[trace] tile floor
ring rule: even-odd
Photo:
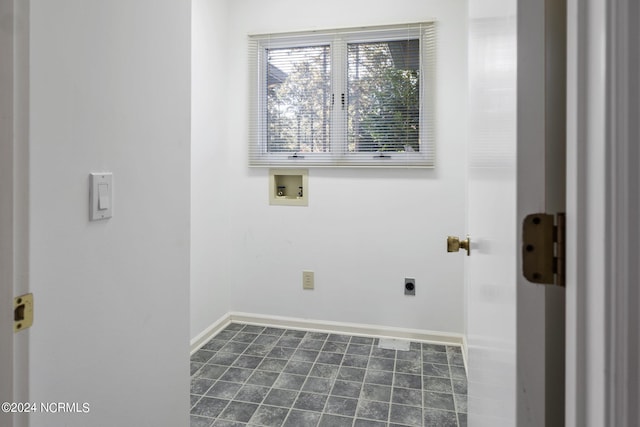
[[[466,426],[466,375],[460,347],[411,342],[410,351],[379,349],[377,338],[321,333],[237,324],[231,324],[207,343],[191,357],[191,427],[281,426],[292,427],[317,427]]]

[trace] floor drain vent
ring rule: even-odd
[[[379,338],[379,348],[384,349],[395,350],[408,351],[410,348],[410,341],[403,340],[399,339],[383,338]]]

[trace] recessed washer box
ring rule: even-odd
[[[308,206],[308,170],[304,169],[269,169],[269,197],[270,205]]]

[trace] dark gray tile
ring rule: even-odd
[[[422,389],[422,377],[418,375],[404,374],[400,373],[396,373],[394,377],[394,381],[393,386],[398,387],[416,389]]]
[[[421,351],[422,348],[421,343],[415,342],[410,342],[410,350],[412,350]]]
[[[258,367],[259,370],[262,370],[274,372],[281,372],[287,364],[287,361],[283,359],[277,359],[266,358],[262,362]]]
[[[447,351],[445,345],[435,344],[423,343],[422,346],[422,351],[425,352],[443,352],[443,353]]]
[[[255,371],[247,380],[247,384],[251,384],[265,386],[272,386],[280,374],[275,372],[259,371]]]
[[[213,338],[217,340],[229,340],[233,338],[237,333],[237,331],[229,330],[224,330],[220,332],[215,336]]]
[[[243,354],[246,355],[257,356],[262,357],[266,356],[272,349],[273,347],[272,345],[268,345],[256,344],[254,341],[254,344],[249,345],[249,347],[245,350]]]
[[[289,414],[282,427],[316,427],[322,414],[316,412],[312,412],[296,410],[292,410]]]
[[[236,334],[232,339],[233,340],[231,341],[238,342],[249,344],[251,343],[257,338],[258,334],[255,334],[247,333],[243,331]]]
[[[358,382],[362,382],[365,376],[366,370],[364,369],[342,366],[339,371],[337,379],[348,381]]]
[[[357,344],[372,345],[374,341],[374,338],[368,337],[353,336],[351,339],[350,343],[353,344]]]
[[[331,389],[332,385],[332,381],[328,379],[322,378],[312,377],[308,377],[303,386],[302,391],[306,392],[310,392],[324,394],[328,394]]]
[[[283,423],[287,415],[288,415],[289,409],[262,405],[258,409],[253,415],[249,423],[262,426],[275,427],[280,427]]]
[[[299,361],[295,361],[291,360],[284,368],[283,372],[295,374],[300,375],[307,375],[310,371],[314,363]]]
[[[367,370],[365,377],[365,383],[369,383],[383,385],[388,385],[388,386],[392,385],[393,377],[393,373],[388,371]]]
[[[191,415],[190,418],[190,427],[209,427],[212,425],[213,419],[209,418],[205,418],[197,416]]]
[[[462,354],[452,352],[448,352],[447,354],[449,363],[451,365],[460,366],[464,366],[464,360]]]
[[[330,334],[328,338],[327,337],[327,341],[336,342],[348,343],[350,341],[351,337],[347,335],[337,334]]]
[[[368,369],[381,370],[390,371],[394,371],[395,361],[394,359],[371,357],[368,364]]]
[[[220,378],[220,380],[239,383],[243,383],[252,375],[253,371],[249,369],[239,368],[230,367]]]
[[[226,420],[242,422],[248,422],[258,408],[257,404],[241,402],[231,401],[228,405],[220,415],[220,418]]]
[[[216,365],[204,365],[201,369],[197,376],[200,378],[217,379],[224,374],[224,373],[228,368],[228,366]]]
[[[392,403],[413,406],[422,407],[422,402],[423,396],[421,390],[399,388],[393,387]]]
[[[354,416],[357,408],[358,400],[344,397],[336,396],[330,396],[327,401],[325,407],[324,412],[337,415],[352,417]]]
[[[396,360],[395,371],[401,373],[420,375],[422,374],[422,363],[418,360]]]
[[[449,394],[426,391],[424,393],[423,407],[426,408],[440,409],[450,411],[455,411],[455,407],[453,397],[453,395]]]
[[[334,379],[337,377],[339,369],[338,365],[332,365],[322,364],[316,363],[311,370],[309,374],[310,376],[323,378]]]
[[[258,334],[264,331],[265,327],[254,325],[246,325],[242,330],[242,332],[257,334]]]
[[[452,381],[454,393],[466,395],[467,393],[467,381],[465,380],[457,379],[453,379]]]
[[[350,344],[348,345],[346,353],[349,354],[360,355],[365,356],[369,356],[371,352],[373,346],[367,345],[354,344]]]
[[[423,377],[423,389],[428,391],[432,391],[451,394],[453,392],[452,387],[451,380],[447,378],[435,377]]]
[[[223,410],[227,405],[230,401],[221,399],[206,397],[206,396],[201,398],[191,411],[191,414],[201,416],[213,418],[217,417]]]
[[[396,358],[400,360],[409,360],[420,361],[421,359],[422,352],[417,350],[412,350],[404,351],[398,350],[396,353]]]
[[[294,390],[300,390],[306,379],[306,377],[304,376],[292,374],[282,373],[278,378],[274,384],[274,387],[285,389]]]
[[[212,427],[247,427],[248,425],[244,423],[239,422],[220,419],[218,419],[213,423]]]
[[[248,343],[237,342],[235,341],[230,341],[223,347],[218,351],[220,352],[231,353],[240,354],[244,352],[249,345]]]
[[[467,396],[465,395],[454,394],[454,399],[456,411],[460,413],[467,413]]]
[[[450,376],[449,366],[443,364],[423,363],[423,375],[426,376],[444,377],[449,378]]]
[[[295,349],[276,346],[271,350],[267,356],[267,357],[271,358],[275,358],[288,360],[295,353]]]
[[[322,412],[324,406],[327,399],[327,395],[324,395],[312,393],[300,392],[299,396],[294,404],[294,408],[302,410]]]
[[[354,427],[386,427],[386,422],[377,421],[361,419],[356,419],[354,425]]]
[[[265,404],[287,408],[290,408],[296,400],[299,391],[281,389],[273,388],[269,393],[264,400],[264,404]]]
[[[346,351],[347,347],[347,343],[337,342],[327,341],[322,348],[322,351],[336,353],[344,354]]]
[[[427,363],[444,364],[448,364],[448,360],[447,355],[446,353],[434,352],[423,352],[422,354],[422,358],[423,362]]]
[[[291,348],[297,348],[300,343],[302,340],[299,338],[292,337],[288,336],[282,336],[284,337],[280,338],[276,344],[277,346]]]
[[[190,362],[190,375],[193,376],[203,365],[203,363],[194,362]]]
[[[238,331],[242,330],[245,326],[245,325],[237,323],[231,323],[223,330],[228,331]]]
[[[287,329],[284,334],[284,336],[289,337],[293,337],[302,339],[303,337],[304,339],[308,332],[300,330],[295,330]]]
[[[447,346],[446,347],[446,351],[447,353],[451,353],[462,354],[462,348],[459,346],[453,346],[449,345]]]
[[[307,339],[319,340],[323,341],[327,339],[329,335],[328,333],[316,332],[307,332],[306,336],[304,337]]]
[[[248,425],[247,424],[239,422],[220,419],[219,419],[214,422],[214,423],[212,427],[245,427]]]
[[[314,362],[318,356],[319,352],[310,350],[298,349],[293,355],[290,360],[309,362]]]
[[[195,353],[191,356],[190,361],[195,362],[206,363],[215,353],[214,351],[210,351],[205,349],[200,349]]]
[[[336,380],[332,389],[331,394],[334,395],[346,397],[357,398],[360,396],[362,385],[359,383],[350,382],[346,381]]]
[[[353,418],[349,418],[341,416],[328,414],[324,413],[322,416],[318,427],[351,427],[353,423]]]
[[[343,355],[338,353],[333,353],[321,351],[316,361],[318,363],[340,365],[342,361],[343,357]]]
[[[392,404],[389,419],[389,421],[393,423],[397,423],[409,426],[422,427],[423,419],[422,408],[420,407],[407,406]]]
[[[458,418],[458,426],[461,427],[467,427],[467,414],[465,413],[459,413],[457,414]]]
[[[467,378],[465,368],[461,366],[450,366],[451,377],[454,379],[462,379],[466,380]]]
[[[285,329],[269,327],[268,327],[263,330],[262,335],[267,335],[280,336],[284,334],[285,330]]]
[[[442,410],[425,408],[423,412],[424,422],[424,427],[458,427],[456,413]]]
[[[388,419],[389,411],[389,403],[373,401],[364,400],[360,400],[358,406],[356,414],[358,418],[362,418],[381,421],[385,421]]]
[[[206,392],[215,382],[214,380],[203,378],[197,378],[191,381],[190,389],[190,393],[198,395],[204,395]]]
[[[240,356],[238,354],[223,352],[218,353],[209,360],[209,364],[215,364],[220,365],[229,366]]]
[[[232,366],[236,367],[254,369],[262,362],[263,358],[255,356],[241,355],[233,362]]]
[[[345,355],[342,361],[342,366],[348,366],[362,368],[366,368],[370,359],[366,356],[352,355]]]
[[[198,395],[190,394],[190,407],[193,407],[202,396]]]
[[[279,336],[260,334],[252,344],[253,345],[263,345],[269,347],[273,347],[278,340],[279,340]]]
[[[321,350],[324,345],[324,341],[310,339],[310,340],[304,339],[300,344],[298,348],[301,349],[309,350],[313,350],[317,351]]]
[[[388,349],[384,349],[377,347],[373,347],[372,349],[371,356],[395,359],[396,357],[396,350]]]
[[[367,400],[372,400],[386,402],[390,402],[391,399],[392,389],[391,387],[382,385],[364,383],[362,390],[361,398]]]
[[[242,401],[252,403],[261,403],[267,395],[271,389],[268,387],[261,386],[250,384],[244,384],[240,389],[233,400]]]
[[[218,381],[207,391],[206,396],[210,397],[214,397],[231,400],[242,386],[241,384],[222,381]]]

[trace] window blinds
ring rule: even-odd
[[[249,163],[253,166],[296,166],[305,165],[328,166],[433,166],[435,155],[434,105],[435,59],[435,25],[431,22],[398,26],[253,36],[249,38],[250,94],[250,115]]]

